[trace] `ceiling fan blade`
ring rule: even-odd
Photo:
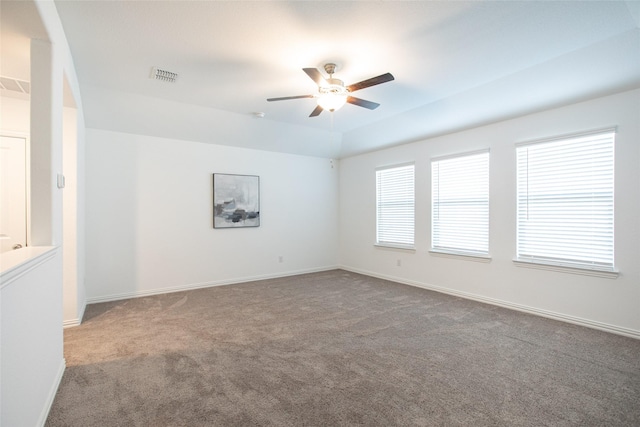
[[[326,86],[327,84],[326,80],[325,79],[318,69],[314,68],[303,68],[303,71],[319,86]]]
[[[394,80],[393,74],[387,73],[382,75],[381,75],[347,86],[347,89],[352,92],[359,90],[376,85],[388,82]]]
[[[319,104],[312,112],[309,116],[310,117],[314,117],[319,115],[323,110],[323,109]]]
[[[350,96],[347,98],[347,102],[352,104],[372,110],[375,109],[380,106],[380,104],[373,102],[354,97]]]
[[[271,98],[267,99],[268,102],[275,101],[287,100],[294,99],[308,98],[312,98],[315,96],[311,95],[301,95],[299,96],[292,96],[275,98]]]

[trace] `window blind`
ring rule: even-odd
[[[614,270],[614,130],[610,130],[597,133],[517,146],[517,259],[521,260],[573,267],[607,270]]]
[[[376,170],[377,218],[377,243],[381,244],[407,246],[412,247],[414,243],[415,192],[414,175],[414,164]]]
[[[432,249],[438,251],[475,255],[487,255],[489,251],[489,151],[431,160],[432,176]]]

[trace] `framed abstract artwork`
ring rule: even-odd
[[[213,227],[217,229],[220,228],[229,228],[260,227],[260,209],[259,176],[247,175],[225,174],[213,173]]]

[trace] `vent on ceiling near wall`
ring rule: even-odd
[[[151,79],[159,80],[162,81],[172,83],[176,82],[178,75],[177,73],[172,72],[154,67],[153,69],[152,67]]]
[[[6,90],[13,91],[25,94],[30,94],[30,86],[29,82],[15,79],[8,77],[0,76],[0,89]]]

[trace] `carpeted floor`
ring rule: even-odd
[[[47,421],[46,426],[356,426],[640,426],[640,341],[339,270],[326,272],[99,304],[88,305],[83,325],[65,330],[66,370]]]

